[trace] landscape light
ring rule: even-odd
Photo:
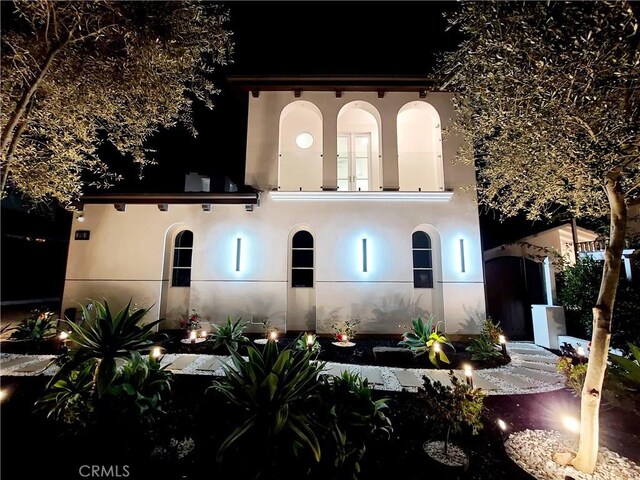
[[[573,433],[579,433],[580,429],[580,422],[574,417],[568,415],[564,415],[562,418],[562,422],[565,428],[569,431]]]
[[[65,340],[69,337],[69,333],[65,331],[61,331],[59,335],[59,338],[64,341]]]
[[[440,353],[441,349],[439,342],[435,342],[433,345],[435,354],[436,353]]]
[[[497,422],[497,424],[502,431],[504,431],[507,429],[507,425],[506,424],[502,419],[498,419]]]
[[[277,333],[274,329],[270,334],[270,339],[274,341],[277,341],[278,334]]]
[[[196,343],[197,333],[195,330],[192,330],[190,333],[190,337],[191,343],[194,344]]]
[[[464,368],[464,372],[466,379],[468,385],[472,388],[474,388],[473,379],[473,373],[472,369],[470,365],[465,365]]]
[[[312,335],[313,334],[308,334],[307,337],[307,346],[310,352],[312,350],[314,343],[314,339]]]
[[[160,347],[154,347],[152,351],[152,358],[157,359],[162,355],[162,352]]]
[[[586,355],[586,353],[584,349],[580,344],[577,348],[577,352],[578,356],[583,357],[587,356]]]
[[[8,396],[8,394],[6,390],[4,389],[0,389],[0,402],[6,401],[5,400]]]
[[[506,339],[504,335],[499,335],[499,342],[501,346],[502,352],[505,357],[508,356],[506,343]]]
[[[206,338],[207,336],[207,332],[204,330],[202,330],[201,333],[201,337]]]

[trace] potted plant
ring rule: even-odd
[[[353,320],[349,320],[332,323],[331,327],[336,341],[334,344],[341,346],[354,346],[355,344],[354,340],[357,333],[357,326],[360,322],[360,320],[357,319]]]
[[[450,442],[450,436],[459,434],[464,431],[469,431],[473,436],[482,428],[481,417],[483,409],[484,392],[479,388],[473,388],[465,382],[460,380],[451,370],[449,376],[451,383],[451,387],[445,386],[438,382],[431,381],[428,377],[424,377],[424,398],[428,412],[427,419],[434,429],[443,439],[426,441],[423,445],[423,449],[430,459],[442,469],[449,472],[453,475],[458,475],[467,470],[469,462],[469,458],[462,448]]]

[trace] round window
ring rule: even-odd
[[[302,149],[306,149],[310,148],[313,144],[314,138],[310,133],[307,132],[303,132],[299,134],[296,137],[295,141],[297,146]]]

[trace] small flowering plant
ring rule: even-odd
[[[331,325],[332,331],[333,329],[334,336],[337,341],[345,343],[353,340],[357,333],[357,326],[361,321],[357,319],[355,320],[348,320],[340,322],[336,322]]]
[[[195,309],[192,309],[192,313],[185,319],[181,319],[180,322],[181,327],[188,332],[201,330],[200,317],[198,313]]]

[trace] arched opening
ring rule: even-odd
[[[322,129],[322,115],[319,109],[311,102],[300,100],[288,104],[282,111],[280,116],[279,145],[279,165],[278,186],[280,191],[320,191],[322,183],[322,150],[323,146]]]
[[[444,191],[443,164],[440,117],[435,108],[431,105],[422,101],[413,101],[403,106],[399,111],[397,119],[398,157],[399,185],[401,191]]]
[[[442,276],[442,260],[440,235],[436,228],[428,224],[423,224],[416,227],[411,234],[410,244],[412,259],[412,277],[414,305],[416,314],[424,315],[433,314],[438,321],[442,321],[444,312]]]
[[[339,112],[337,120],[337,182],[339,191],[366,191],[379,190],[382,184],[381,167],[381,120],[380,115],[376,108],[368,102],[360,101],[353,101],[343,106]]]
[[[287,300],[287,316],[286,325],[287,331],[315,330],[316,326],[315,253],[315,243],[313,235],[307,225],[297,225],[291,231],[289,237],[289,280]]]
[[[191,273],[193,260],[194,233],[183,224],[177,224],[170,227],[165,234],[162,283],[160,295],[160,318],[165,319],[161,328],[178,328],[180,320],[188,315],[190,299]]]

